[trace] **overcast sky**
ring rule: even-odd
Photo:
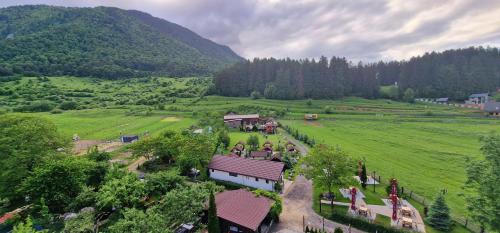
[[[374,61],[379,60],[406,59],[412,56],[422,54],[427,51],[441,51],[447,49],[481,45],[500,46],[500,0],[420,0],[416,1],[400,0],[225,0],[63,0],[0,0],[0,7],[27,4],[44,4],[70,6],[113,6],[125,9],[136,9],[184,26],[209,39],[229,46],[240,55],[247,58],[260,57],[285,57],[298,58],[326,56],[343,56],[351,60]]]

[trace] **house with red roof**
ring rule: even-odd
[[[259,160],[237,157],[233,157],[220,155],[216,155],[212,159],[208,166],[210,178],[217,180],[226,181],[250,187],[271,191],[275,191],[277,186],[279,183],[279,187],[283,187],[283,176],[284,164],[285,163],[267,160]]]
[[[238,189],[240,190],[225,191],[215,195],[215,200],[221,232],[248,233],[267,233],[273,222],[269,214],[273,202],[272,200],[262,196],[257,197],[254,193],[244,189]]]

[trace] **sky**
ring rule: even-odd
[[[133,9],[143,11],[186,27],[199,34],[220,44],[227,45],[240,55],[250,59],[256,57],[297,58],[316,58],[323,55],[328,57],[335,56],[345,57],[349,60],[371,62],[381,60],[400,60],[423,54],[429,51],[436,51],[473,46],[491,46],[500,47],[500,0],[494,0],[317,0],[89,0],[85,1],[69,0],[0,0],[0,7],[29,4],[41,4],[84,7],[101,6],[112,6],[124,9]]]

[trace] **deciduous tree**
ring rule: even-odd
[[[471,217],[483,227],[494,231],[500,229],[500,214],[498,211],[500,208],[499,193],[500,195],[500,186],[498,183],[500,179],[500,136],[496,135],[491,135],[480,139],[483,143],[481,150],[484,155],[484,159],[475,161],[468,159],[467,164],[467,179],[464,188],[468,191],[466,197],[468,210]]]

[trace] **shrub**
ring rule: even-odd
[[[333,113],[333,107],[331,106],[325,106],[324,109],[324,113],[329,114]]]
[[[252,99],[260,99],[262,97],[261,93],[257,91],[253,91],[250,96],[251,96]]]
[[[308,99],[306,103],[308,107],[309,106],[312,106],[313,102],[312,103],[312,99]]]
[[[52,114],[60,114],[64,112],[60,109],[58,108],[57,108],[54,109],[49,112]]]

